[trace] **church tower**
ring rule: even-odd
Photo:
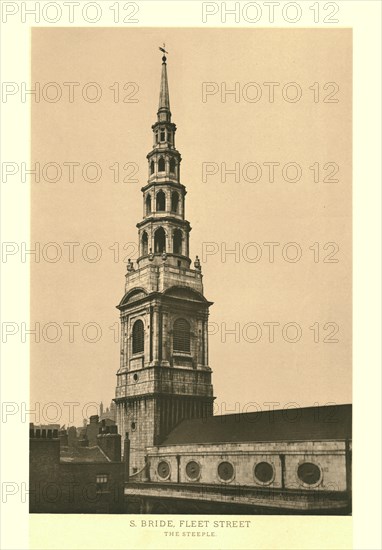
[[[208,311],[211,304],[204,296],[200,263],[197,256],[192,269],[189,254],[190,223],[185,219],[185,205],[186,189],[180,179],[181,156],[175,146],[176,126],[171,120],[166,58],[165,54],[162,58],[162,69],[157,120],[153,126],[153,146],[148,155],[148,182],[141,190],[143,195],[143,219],[137,224],[139,241],[139,255],[136,265],[129,260],[127,267],[125,293],[119,305],[121,324],[120,368],[117,373],[116,402],[119,433],[129,432],[131,443],[130,474],[143,469],[147,447],[160,444],[167,435],[181,420],[212,415],[214,397],[211,381],[211,370],[208,364]]]

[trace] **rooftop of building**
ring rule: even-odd
[[[107,413],[103,413],[102,419],[99,415],[94,415],[90,416],[89,421],[90,422],[86,425],[88,426],[91,424],[97,424],[102,423],[108,425],[115,425],[116,423],[114,419],[110,417],[107,417]]]
[[[97,446],[91,447],[60,447],[60,462],[72,463],[76,462],[79,463],[110,462],[110,460],[104,452]]]
[[[342,440],[352,438],[352,404],[347,404],[285,409],[215,416],[181,421],[170,433],[160,446],[189,444],[226,443],[273,441],[303,441]]]

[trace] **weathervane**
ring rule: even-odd
[[[169,54],[168,53],[165,49],[165,43],[163,43],[163,47],[159,47],[159,50],[165,54]],[[166,57],[167,56],[163,55],[162,59],[165,63],[166,59]]]

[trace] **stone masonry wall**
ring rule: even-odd
[[[192,445],[175,445],[151,448],[148,453],[150,465],[150,480],[154,482],[170,482],[212,484],[224,484],[295,489],[343,491],[347,490],[345,441],[308,441],[298,442],[289,442],[232,443]],[[312,463],[319,467],[320,473],[319,480],[311,485],[303,482],[298,475],[298,467],[304,463]],[[273,478],[264,484],[255,477],[255,466],[261,462],[267,462],[273,469]],[[221,462],[229,462],[233,468],[233,477],[227,481],[222,480],[218,473],[218,467]],[[186,465],[192,461],[196,462],[199,466],[200,474],[198,479],[190,479],[186,472]],[[159,475],[158,465],[167,461],[169,474],[165,479]]]

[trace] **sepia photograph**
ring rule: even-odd
[[[32,190],[32,240],[37,244],[31,270],[32,316],[38,329],[31,344],[31,395],[41,420],[30,424],[30,509],[31,513],[236,514],[350,515],[351,511],[352,418],[351,391],[351,129],[352,30],[184,30],[34,29],[32,35],[32,72],[39,100],[32,104],[32,163],[36,168]]]

